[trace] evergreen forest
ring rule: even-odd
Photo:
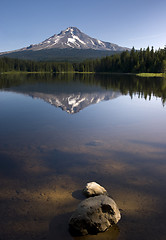
[[[8,58],[6,57],[0,57],[0,73],[17,71],[18,72],[49,72],[53,73],[68,72],[85,72],[108,73],[106,72],[113,73],[157,73],[166,72],[166,48],[154,51],[153,47],[151,48],[136,50],[135,51],[134,46],[131,51],[127,51],[113,55],[104,57],[100,59],[96,59],[92,60],[93,59],[86,60],[82,62],[74,62],[76,63],[68,62],[48,62],[25,60]]]

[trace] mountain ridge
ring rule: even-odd
[[[47,48],[47,49],[54,48],[58,48],[62,49],[66,48],[83,49],[105,50],[112,51],[116,51],[127,50],[127,48],[121,47],[116,44],[111,43],[102,41],[91,37],[84,33],[79,30],[78,28],[74,27],[68,27],[67,29],[62,31],[57,35],[55,34],[51,37],[38,44],[34,45],[32,45],[27,49],[35,50],[39,50]]]
[[[33,57],[37,55],[40,55],[41,55],[41,59],[40,58],[40,56],[39,56],[39,60],[41,60],[42,60],[43,54],[48,55],[48,53],[52,55],[53,58],[53,56],[58,57],[58,53],[57,55],[58,50],[62,52],[64,52],[68,50],[85,50],[98,51],[97,56],[97,57],[110,55],[114,53],[123,52],[121,51],[131,50],[128,48],[119,46],[116,44],[99,40],[95,38],[93,38],[82,32],[76,27],[68,27],[67,29],[62,31],[58,34],[55,34],[38,44],[36,44],[16,50],[5,52],[0,53],[1,56],[15,57],[18,58],[27,59],[31,59],[38,58],[38,57]],[[106,53],[102,54],[101,53],[102,51]],[[64,55],[66,54],[65,52]],[[70,55],[69,58],[70,60]]]

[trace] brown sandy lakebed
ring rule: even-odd
[[[80,167],[71,166],[66,175],[62,169],[57,172],[53,166],[48,166],[40,160],[51,151],[54,150],[43,146],[39,148],[32,147],[31,152],[31,158],[24,156],[27,149],[23,149],[18,154],[15,151],[5,152],[0,156],[5,158],[8,164],[12,158],[13,167],[12,171],[6,166],[2,166],[1,170],[0,181],[1,192],[0,195],[0,208],[1,216],[0,220],[1,230],[1,239],[5,240],[10,239],[73,239],[68,230],[68,221],[72,213],[80,202],[84,197],[81,192],[87,181],[93,178],[103,185],[107,189],[109,194],[115,199],[121,211],[122,218],[118,224],[104,233],[101,233],[95,236],[75,237],[75,239],[112,239],[126,239],[129,234],[136,240],[143,234],[145,240],[149,236],[157,233],[159,227],[165,226],[165,222],[162,216],[162,212],[165,208],[161,203],[165,195],[163,190],[164,186],[164,182],[159,184],[160,179],[153,180],[150,176],[144,175],[144,170],[140,164],[136,166],[131,163],[116,161],[116,159],[109,159],[105,156],[102,162],[97,162],[98,154],[89,161],[89,169],[84,165]],[[155,190],[160,191],[161,195],[155,194]],[[163,167],[156,169],[162,173]],[[83,148],[82,154],[89,149]],[[70,154],[66,148],[66,156]],[[95,155],[92,148],[91,151]],[[92,164],[95,167],[91,168]]]

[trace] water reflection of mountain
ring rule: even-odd
[[[108,91],[102,92],[84,93],[80,92],[76,94],[66,94],[64,93],[55,95],[53,94],[38,93],[38,92],[28,94],[31,95],[33,97],[42,99],[47,102],[54,106],[59,107],[63,110],[71,114],[76,113],[92,104],[95,104],[105,100],[110,100],[117,97],[121,95],[119,92]]]
[[[0,76],[0,88],[4,90],[16,92],[28,95],[37,98],[42,99],[50,104],[61,108],[65,111],[69,113],[75,113],[88,106],[99,102],[109,100],[117,97],[121,95],[125,95],[129,94],[131,97],[136,94],[142,98],[149,99],[153,96],[160,97],[164,106],[166,98],[166,79],[158,78],[139,78],[135,76],[129,75],[111,75],[107,74],[103,75],[79,74],[73,74],[69,75],[65,74],[60,74],[55,76],[51,75],[32,75],[16,75]]]
[[[56,107],[60,107],[63,110],[71,114],[76,113],[92,104],[95,104],[104,101],[110,100],[116,98],[121,95],[119,91],[107,90],[100,86],[92,85],[85,84],[79,81],[58,81],[50,82],[38,81],[34,82],[28,81],[30,82],[22,82],[21,84],[17,84],[5,87],[4,89],[8,91],[25,94],[35,98],[41,99],[50,104]]]

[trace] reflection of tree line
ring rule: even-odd
[[[25,84],[47,83],[49,84],[60,83],[80,82],[86,85],[94,86],[98,86],[108,90],[110,89],[116,91],[120,91],[124,95],[129,94],[132,98],[136,93],[140,98],[150,99],[152,96],[161,97],[163,105],[166,101],[166,78],[140,78],[134,75],[116,74],[18,74],[20,75],[15,74],[11,75],[0,75],[0,89],[4,89]]]
[[[166,101],[166,79],[164,78],[140,78],[136,76],[132,75],[128,75],[112,74],[113,75],[107,74],[98,74],[100,75],[95,75],[94,78],[87,78],[83,81],[87,84],[96,85],[96,84],[108,90],[111,89],[115,91],[120,91],[122,95],[126,95],[129,94],[132,98],[136,93],[140,98],[151,99],[151,95],[152,96],[160,97],[162,100],[163,106]]]

